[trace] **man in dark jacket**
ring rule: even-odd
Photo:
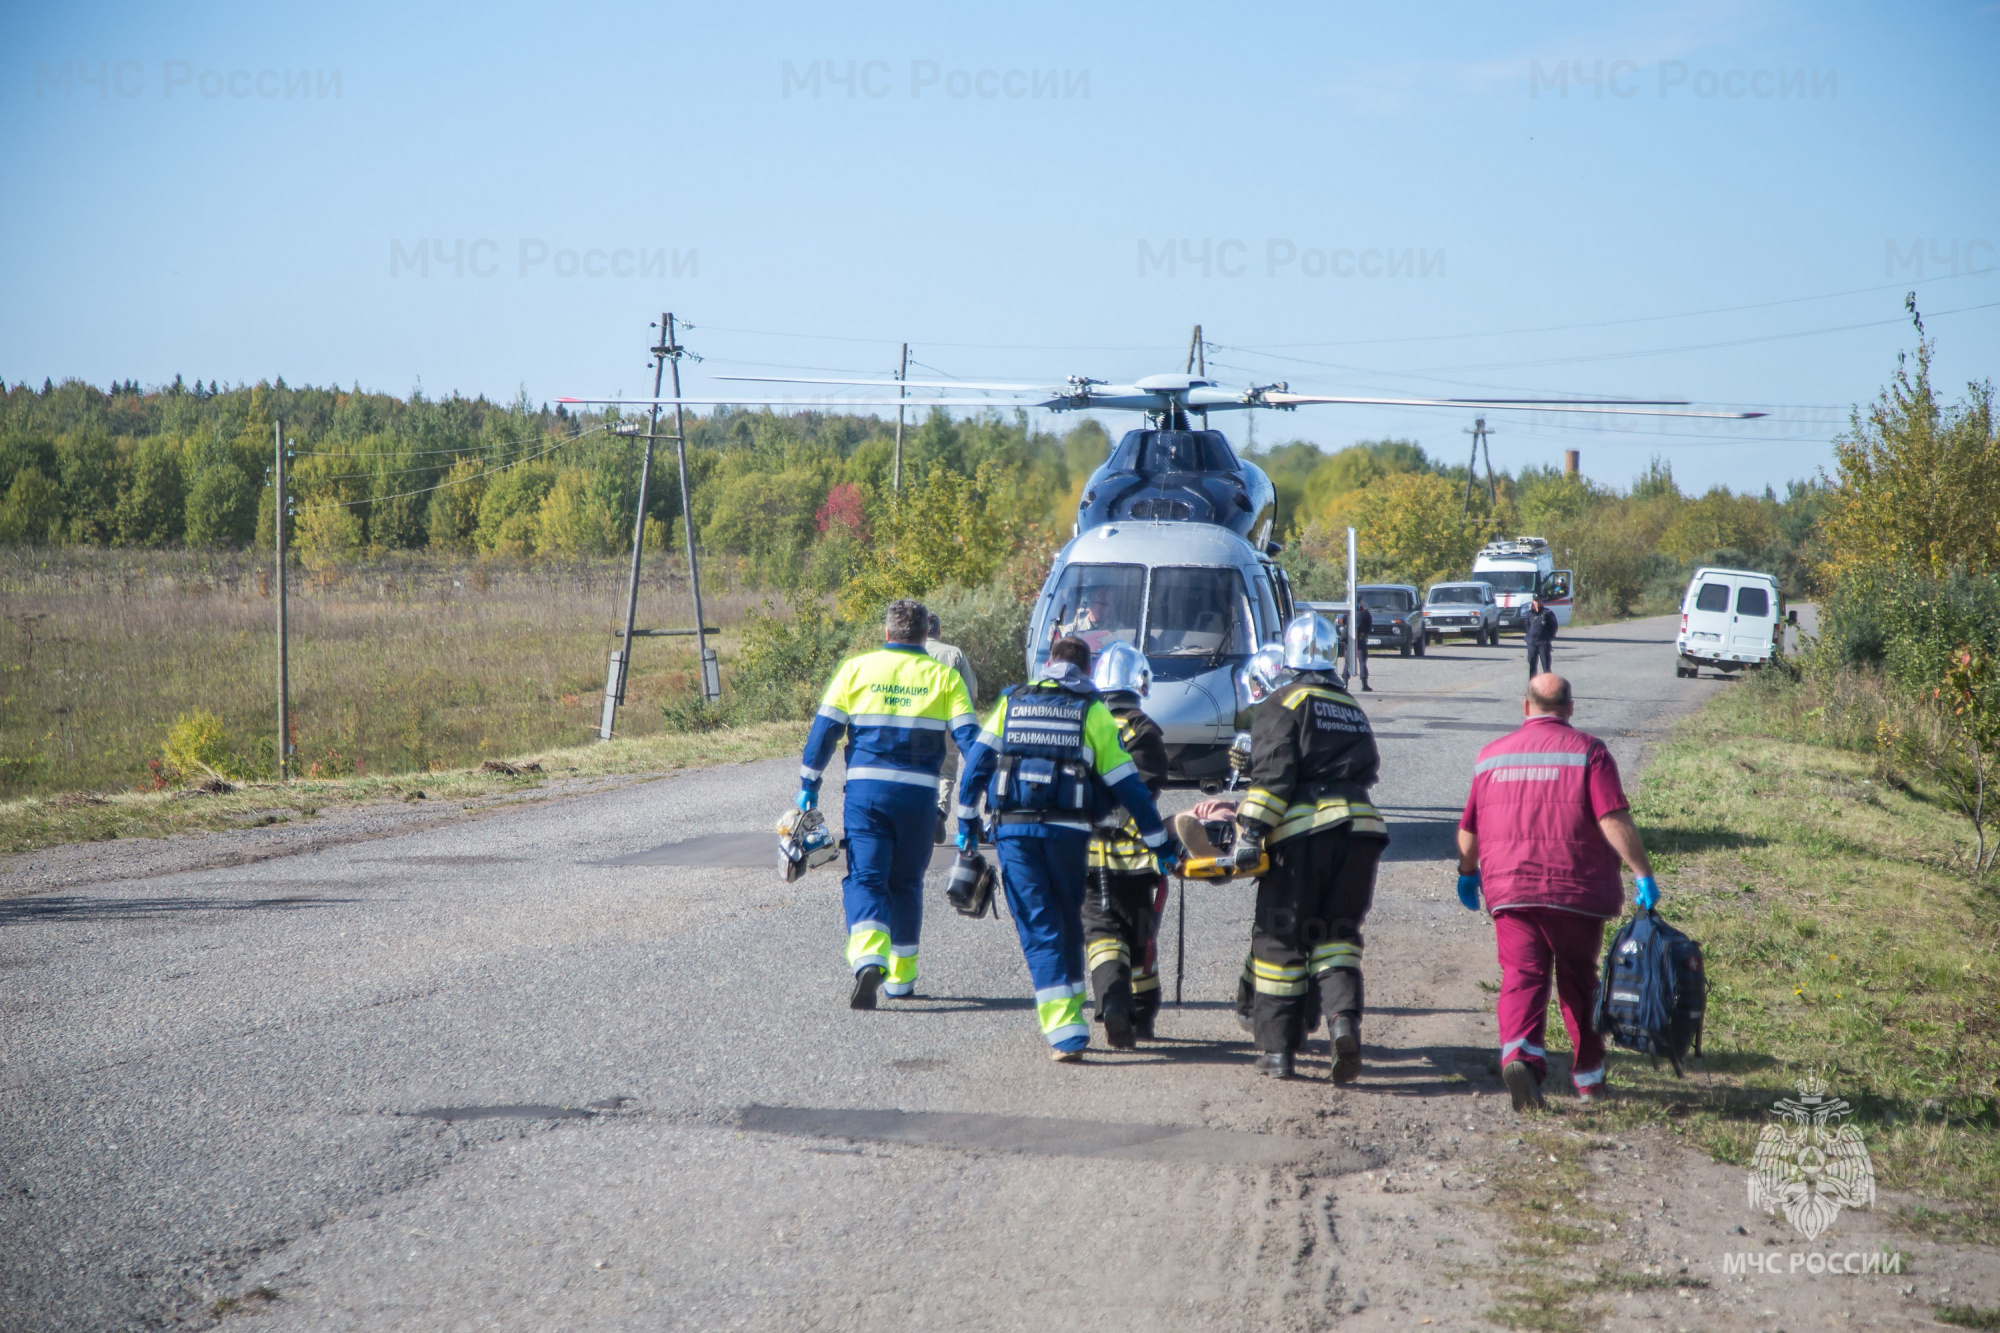
[[[1096,827],[1088,852],[1089,884],[1082,911],[1087,962],[1098,1021],[1104,1025],[1109,1046],[1130,1049],[1138,1038],[1152,1040],[1161,997],[1154,945],[1167,882],[1159,871],[1155,854],[1141,838],[1136,823],[1121,808],[1122,824]],[[1142,710],[1142,699],[1149,691],[1152,673],[1144,655],[1129,643],[1113,642],[1099,655],[1093,669],[1093,683],[1118,724],[1120,741],[1149,791],[1156,797],[1167,781],[1168,758],[1162,728]]]
[[[1558,620],[1553,610],[1547,608],[1538,595],[1532,599],[1528,614],[1523,623],[1528,659],[1528,674],[1531,679],[1538,674],[1552,670],[1552,646],[1558,630]]]
[[[1360,1073],[1362,923],[1371,904],[1377,866],[1387,842],[1387,825],[1367,796],[1379,772],[1379,756],[1367,716],[1340,683],[1331,626],[1309,611],[1288,624],[1284,639],[1285,662],[1296,674],[1264,699],[1253,716],[1250,787],[1239,809],[1235,856],[1238,866],[1253,866],[1267,849],[1271,863],[1259,882],[1252,938],[1252,1015],[1259,1073],[1287,1079],[1306,1033],[1310,992],[1317,992],[1319,1011],[1330,1018],[1333,1081],[1351,1083]]]

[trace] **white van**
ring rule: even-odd
[[[1554,567],[1553,555],[1547,540],[1533,535],[1488,542],[1476,555],[1469,578],[1492,585],[1499,610],[1497,629],[1507,632],[1522,632],[1531,601],[1539,595],[1547,609],[1553,611],[1560,626],[1570,625],[1575,588],[1573,571]]]
[[[1703,567],[1696,571],[1684,596],[1678,636],[1677,677],[1696,677],[1702,665],[1730,674],[1746,666],[1762,666],[1776,654],[1782,614],[1777,583],[1773,575],[1752,571]]]

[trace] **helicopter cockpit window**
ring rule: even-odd
[[[1153,434],[1141,452],[1136,470],[1147,475],[1165,472],[1210,472],[1235,470],[1237,463],[1218,432],[1159,431]]]
[[[1052,617],[1042,639],[1044,648],[1058,637],[1071,634],[1082,639],[1095,655],[1113,642],[1136,643],[1143,600],[1145,569],[1139,565],[1071,564],[1063,572],[1052,603]]]
[[[1247,655],[1256,648],[1247,595],[1236,569],[1216,567],[1163,567],[1154,569],[1148,611],[1145,650],[1148,656],[1170,657]]]

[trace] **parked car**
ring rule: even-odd
[[[1426,626],[1432,641],[1441,644],[1447,636],[1471,636],[1476,644],[1489,645],[1498,644],[1500,607],[1492,584],[1483,581],[1435,583],[1428,590],[1424,610]]]
[[[1780,595],[1775,578],[1768,573],[1703,566],[1694,573],[1684,597],[1677,646],[1676,676],[1685,678],[1697,676],[1702,665],[1728,673],[1765,664],[1777,653],[1783,620]]]
[[[1360,585],[1356,594],[1371,614],[1371,631],[1367,640],[1368,647],[1395,647],[1401,656],[1423,655],[1426,644],[1424,630],[1425,610],[1418,589],[1409,585]]]

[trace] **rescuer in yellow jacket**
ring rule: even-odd
[[[925,653],[927,611],[920,602],[901,598],[888,608],[884,647],[846,660],[829,683],[805,744],[797,803],[801,810],[813,808],[836,745],[846,736],[843,817],[848,871],[842,886],[848,933],[847,959],[855,978],[850,1004],[853,1009],[875,1009],[879,992],[897,998],[913,994],[917,980],[923,880],[934,845],[937,783],[948,745],[965,752],[978,732],[978,721],[960,673]]]

